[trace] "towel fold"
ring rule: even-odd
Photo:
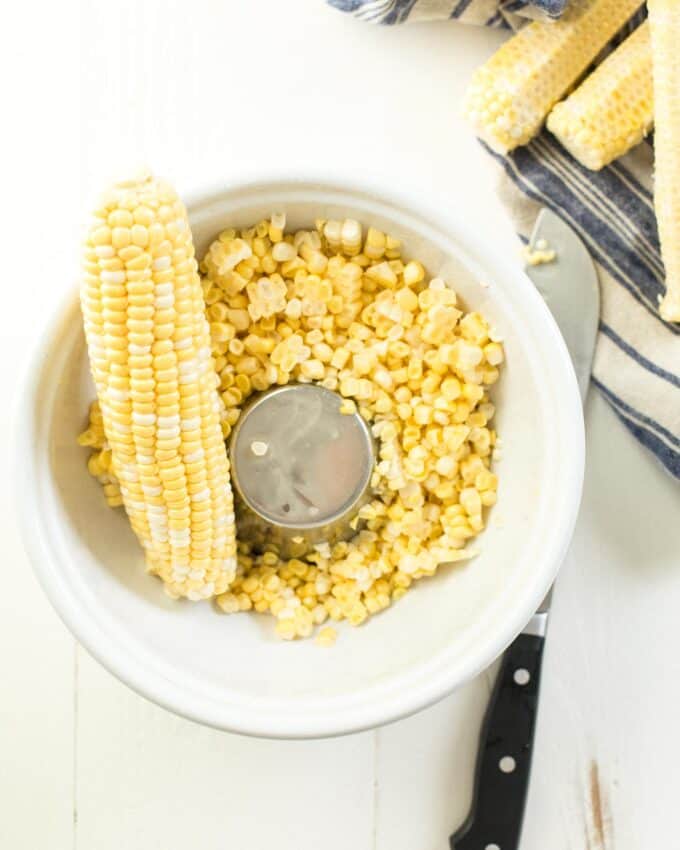
[[[627,155],[597,173],[583,168],[546,130],[530,143],[504,158],[487,149],[498,170],[500,195],[515,223],[519,237],[527,240],[540,207],[547,206],[574,228],[588,248],[596,264],[600,282],[602,310],[592,381],[631,433],[662,463],[667,472],[680,479],[680,325],[662,322],[658,310],[658,300],[664,290],[664,273],[652,196],[653,146],[648,139]],[[327,0],[332,5],[368,21],[389,24],[428,19],[452,19],[495,27],[516,28],[523,17],[560,17],[569,0],[370,0]]]

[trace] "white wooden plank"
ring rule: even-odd
[[[569,557],[559,581],[545,661],[542,700],[535,761],[535,780],[531,786],[522,850],[544,850],[547,835],[554,850],[587,847],[593,850],[631,850],[678,845],[674,813],[677,799],[680,746],[677,723],[680,700],[680,662],[677,649],[680,642],[680,492],[677,486],[632,440],[600,397],[594,393],[589,406],[588,470],[580,519]]]
[[[72,839],[74,774],[73,765],[74,642],[45,599],[33,576],[14,529],[6,527],[3,531],[3,558],[6,576],[11,572],[11,593],[0,594],[0,787],[0,847],[15,850],[34,850],[39,847],[70,848]],[[5,516],[11,515],[11,507],[3,492],[0,498],[0,513]],[[0,422],[0,441],[5,444],[5,429]]]
[[[0,847],[21,850],[45,846],[48,838],[58,850],[71,846],[73,811],[73,742],[75,681],[74,664],[75,642],[50,605],[38,584],[23,548],[18,526],[14,488],[13,451],[5,450],[0,468],[0,527],[2,543],[3,591],[0,595],[0,817]],[[36,294],[26,290],[16,297],[17,308],[0,313],[0,383],[15,403],[26,358],[35,341],[35,328],[44,317],[45,309],[31,303]],[[0,406],[0,445],[10,448],[12,440],[12,404]],[[49,280],[47,254],[37,265],[36,279]],[[56,234],[44,244],[55,257],[60,255]],[[54,294],[45,293],[45,304],[54,304]],[[41,816],[34,817],[38,800]]]
[[[470,806],[472,783],[479,731],[494,672],[489,671],[431,708],[403,721],[377,731],[376,784],[376,850],[448,850],[448,837],[464,818]]]
[[[77,245],[77,214],[70,203],[77,198],[77,9],[68,3],[35,5],[13,4],[4,13],[0,54],[0,71],[7,84],[3,88],[3,112],[10,117],[11,130],[3,135],[1,165],[3,201],[0,217],[3,235],[2,308],[0,314],[0,538],[2,549],[0,608],[0,846],[5,850],[34,850],[39,847],[65,850],[72,847],[73,813],[74,641],[49,605],[33,575],[18,534],[12,462],[17,461],[11,439],[14,409],[22,375],[42,324],[74,277],[73,244]]]
[[[185,3],[123,0],[113,6],[98,0],[83,7],[83,119],[85,196],[95,191],[112,171],[141,160],[176,181],[182,190],[238,174],[241,169],[355,164],[357,180],[374,172],[395,174],[395,182],[450,187],[452,201],[485,218],[495,239],[506,239],[509,229],[493,200],[483,155],[455,112],[470,70],[490,52],[500,35],[446,25],[383,29],[361,25],[325,8],[322,0],[296,0],[295,9],[279,0],[255,4],[205,0],[192,4],[191,19],[206,25],[187,25]],[[617,850],[675,845],[667,814],[673,811],[674,765],[680,754],[672,734],[673,706],[678,704],[677,662],[671,649],[680,636],[672,614],[677,605],[677,529],[654,530],[677,513],[677,489],[659,473],[598,400],[590,413],[590,464],[583,520],[559,591],[546,665],[544,698],[524,850],[562,850],[586,847],[585,829],[590,828],[591,850],[602,850],[584,815],[591,762],[595,757],[612,814]],[[80,680],[78,847],[126,848],[240,846],[257,849],[275,838],[280,848],[366,847],[371,826],[372,772],[370,737],[304,744],[251,741],[200,729],[137,699],[84,656]],[[376,848],[444,850],[447,835],[463,814],[469,798],[475,739],[486,692],[481,680],[425,713],[378,733]],[[628,687],[634,672],[638,690]]]
[[[558,582],[543,671],[540,712],[522,850],[636,850],[676,845],[673,817],[680,749],[676,715],[680,699],[679,622],[680,592],[680,494],[675,483],[656,467],[625,431],[603,400],[593,393],[588,406],[588,466],[584,499],[573,545]],[[378,732],[377,793],[377,850],[445,850],[449,833],[460,824],[468,810],[478,730],[487,693],[479,681],[417,717]]]
[[[300,850],[372,850],[373,775],[373,733],[332,740],[301,742],[268,741],[226,734],[186,721],[134,695],[80,650],[80,672],[88,687],[81,688],[78,717],[77,761],[78,765],[76,850],[183,850],[195,846],[203,850],[293,848]]]

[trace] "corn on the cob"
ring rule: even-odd
[[[660,304],[660,315],[667,321],[680,322],[680,4],[679,0],[649,0],[648,5],[652,50],[655,106],[655,204],[662,251],[666,274],[666,293]]]
[[[220,424],[222,405],[218,393],[205,307],[185,208],[171,187],[150,177],[115,185],[96,211],[86,242],[81,302],[90,360],[111,459],[110,470],[118,481],[129,520],[145,551],[149,571],[162,577],[169,595],[203,599],[225,591],[235,575],[235,531],[228,461]]]
[[[498,153],[505,154],[517,147],[527,143],[537,134],[551,109],[571,88],[609,41],[642,4],[641,0],[573,0],[563,18],[554,23],[532,22],[510,39],[475,74],[466,98],[465,111],[478,136]]]
[[[570,153],[586,167],[593,170],[599,170],[640,142],[651,129],[654,120],[652,66],[649,26],[646,21],[631,35],[564,101],[556,105],[548,117],[547,127]]]

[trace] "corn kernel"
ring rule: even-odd
[[[425,269],[417,260],[402,261],[400,241],[370,227],[364,237],[358,221],[317,221],[315,230],[285,234],[285,216],[275,214],[251,228],[223,230],[200,262],[201,287],[210,329],[213,361],[223,408],[214,414],[220,434],[227,438],[250,394],[292,381],[313,381],[342,395],[341,413],[362,415],[372,426],[379,458],[371,479],[376,495],[354,520],[355,538],[284,562],[271,550],[258,555],[249,541],[239,542],[238,574],[212,583],[221,609],[231,613],[252,610],[273,615],[279,636],[289,640],[308,636],[328,619],[358,625],[396,600],[418,579],[435,572],[439,563],[468,557],[464,545],[484,527],[483,509],[495,503],[498,480],[489,468],[492,452],[498,452],[496,434],[489,426],[495,411],[486,393],[504,359],[501,340],[479,313],[461,313],[454,293],[441,278],[426,281]],[[149,462],[138,456],[149,508],[163,505],[150,471],[158,464],[159,491],[168,502],[167,527],[184,546],[187,527],[197,554],[189,566],[179,565],[167,585],[170,593],[198,598],[211,573],[208,543],[212,526],[207,500],[190,509],[182,500],[200,495],[206,483],[187,479],[203,469],[199,459],[213,457],[203,451],[200,427],[176,430],[174,415],[198,424],[208,409],[198,392],[185,400],[176,383],[192,359],[173,347],[173,324],[187,298],[154,309],[154,286],[164,286],[173,260],[162,246],[178,218],[164,202],[162,214],[147,206],[114,212],[90,237],[91,275],[111,271],[108,345],[112,358],[110,387],[126,390],[125,354],[128,343],[139,347],[128,359],[139,373],[130,394],[138,418],[119,442],[149,452]],[[117,465],[105,439],[102,410],[92,408],[89,425],[78,441],[92,450],[88,468],[103,482],[107,501],[114,506],[124,500],[116,475],[127,488],[129,474]],[[159,260],[150,289],[144,280],[147,245]],[[125,402],[110,398],[104,412],[124,424]],[[320,645],[332,645],[337,633],[327,626],[316,635]],[[190,325],[178,327],[174,339],[189,341],[197,330]],[[184,443],[189,460],[182,466],[176,462],[176,448]],[[131,326],[116,329],[117,314]],[[163,423],[147,420],[157,412]]]
[[[311,359],[302,363],[300,367],[300,374],[304,377],[313,380],[319,381],[323,379],[325,375],[325,369],[324,364],[319,360]]]
[[[403,275],[404,283],[408,286],[413,286],[422,282],[425,276],[425,271],[422,265],[416,261],[410,261],[404,268]]]
[[[335,629],[329,626],[320,630],[317,636],[316,641],[319,646],[326,647],[332,646],[337,641],[337,633]]]

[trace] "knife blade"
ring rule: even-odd
[[[537,244],[542,243],[555,252],[556,261],[527,267],[525,271],[545,301],[557,323],[568,349],[575,372],[583,405],[587,395],[600,315],[600,294],[596,269],[586,247],[571,227],[549,209],[541,208],[528,243],[529,252],[536,250]],[[547,617],[552,599],[552,586],[523,633],[544,636],[547,626]]]
[[[450,850],[518,850],[530,773],[533,741],[538,705],[541,664],[552,594],[552,587],[525,628],[505,652],[481,731],[471,811],[463,824],[450,838]],[[529,242],[530,253],[540,244],[541,251],[555,251],[555,261],[527,266],[526,272],[546,302],[562,334],[571,358],[583,403],[587,394],[599,322],[600,300],[597,274],[593,261],[581,239],[561,218],[547,208],[542,208],[537,218]]]
[[[583,403],[587,394],[600,314],[600,299],[597,273],[592,259],[582,241],[570,226],[549,209],[543,207],[537,218],[529,242],[530,251],[535,250],[537,244],[543,240],[556,254],[556,261],[527,267],[526,272],[545,301],[557,323],[567,346],[576,375]]]

